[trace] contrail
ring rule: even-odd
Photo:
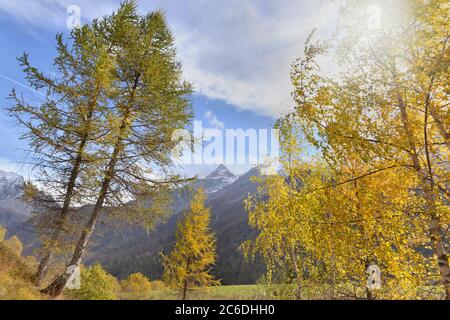
[[[0,78],[1,77],[18,85],[25,88],[30,90],[40,95],[45,97],[45,94],[42,93],[32,88],[17,81],[6,76],[2,74],[0,74]]]

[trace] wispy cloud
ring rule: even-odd
[[[171,0],[157,0],[153,1],[138,1],[138,6],[142,13],[161,8],[165,10],[175,36],[180,59],[184,65],[185,77],[193,83],[197,92],[210,98],[221,99],[240,108],[249,109],[265,115],[278,116],[289,108],[292,104],[289,74],[291,63],[302,53],[304,40],[313,28],[318,28],[318,35],[325,35],[334,29],[338,11],[338,1],[294,0],[211,0],[207,1],[201,0],[176,1]],[[113,12],[119,6],[120,0],[106,0],[99,2],[84,0],[1,0],[0,5],[0,12],[11,15],[18,21],[25,23],[29,28],[34,27],[62,30],[69,14],[65,11],[69,5],[78,5],[81,10],[81,22]]]
[[[103,0],[101,3],[87,0],[38,0],[34,1],[24,0],[2,0],[0,3],[0,13],[6,14],[14,17],[16,21],[21,23],[29,28],[56,29],[60,31],[66,27],[66,21],[71,13],[66,10],[73,5],[80,7],[82,21],[88,21],[94,18],[110,13],[118,7],[120,1],[108,0]]]
[[[213,112],[208,110],[208,111],[205,112],[204,117],[207,121],[208,119],[208,123],[212,128],[219,129],[225,129],[225,124],[217,118],[217,116],[213,114]]]

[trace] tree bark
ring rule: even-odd
[[[55,244],[58,240],[62,231],[67,220],[70,205],[73,194],[76,181],[83,158],[82,154],[87,141],[87,136],[85,136],[81,142],[79,147],[77,151],[78,154],[73,167],[67,188],[62,208],[54,230],[51,238],[51,242],[50,246],[46,251],[42,258],[37,270],[34,276],[34,281],[36,286],[40,286],[41,282],[45,277],[49,269],[50,264],[53,257],[53,251],[55,247]]]
[[[190,259],[188,258],[186,269],[186,276],[184,280],[183,291],[183,295],[182,300],[186,300],[188,285],[188,278],[190,263]]]
[[[435,122],[436,125],[440,133],[440,134],[444,140],[444,143],[449,150],[450,150],[450,132],[447,132],[445,128],[443,123],[439,117],[436,111],[432,105],[430,105],[430,110],[429,108],[430,114]]]
[[[303,279],[303,274],[301,265],[299,265],[297,257],[294,247],[291,244],[290,249],[290,255],[293,266],[295,270],[296,278],[296,290],[295,294],[297,300],[302,300]]]

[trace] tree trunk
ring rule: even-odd
[[[298,262],[297,255],[295,254],[295,250],[291,245],[290,247],[290,254],[292,263],[295,270],[296,276],[296,291],[295,295],[297,300],[302,300],[303,279],[302,267],[298,265],[300,264]]]
[[[45,277],[49,269],[50,264],[53,257],[53,251],[63,229],[66,223],[69,211],[70,203],[72,198],[75,185],[78,175],[81,163],[83,158],[82,154],[87,140],[87,136],[85,136],[81,142],[79,148],[77,152],[78,154],[73,167],[67,188],[62,209],[61,210],[59,217],[56,222],[57,224],[53,232],[51,239],[50,247],[46,249],[46,251],[39,264],[37,271],[34,276],[34,281],[36,286],[40,286],[41,282]]]
[[[42,292],[50,295],[53,297],[59,296],[62,292],[71,274],[68,271],[68,267],[72,265],[79,266],[83,257],[90,239],[94,230],[101,210],[108,191],[111,180],[111,173],[114,173],[116,158],[111,160],[109,169],[103,182],[101,191],[95,205],[91,216],[83,231],[71,260],[64,273],[57,278],[46,288]]]
[[[183,293],[182,300],[186,300],[187,286],[187,277],[184,282]]]
[[[374,296],[371,289],[367,288],[366,289],[366,296],[367,300],[374,300]]]
[[[57,278],[46,288],[42,292],[50,295],[53,297],[59,296],[65,287],[70,276],[68,269],[71,265],[79,266],[84,255],[88,244],[96,225],[100,213],[103,207],[104,201],[108,193],[111,181],[115,173],[115,168],[119,155],[123,148],[122,139],[122,134],[125,130],[127,121],[129,115],[126,115],[122,121],[121,127],[119,133],[119,137],[115,145],[113,153],[103,180],[101,189],[90,218],[83,231],[71,260],[64,273]]]
[[[56,297],[60,295],[64,289],[70,277],[69,268],[72,265],[79,266],[93,232],[108,192],[113,176],[114,178],[116,165],[119,156],[123,150],[123,137],[129,125],[128,120],[132,113],[129,107],[123,117],[121,124],[111,157],[107,168],[99,195],[96,202],[91,216],[79,240],[75,251],[69,264],[62,275],[57,278],[46,288],[41,292],[51,295],[52,297]],[[129,106],[133,100],[140,76],[140,74],[138,74],[135,79],[129,101]]]
[[[57,278],[46,288],[42,292],[50,295],[53,297],[59,296],[62,292],[68,281],[70,274],[68,271],[68,266],[73,265],[80,266],[82,258],[86,250],[87,245],[94,230],[100,212],[103,206],[104,200],[106,196],[107,191],[109,188],[110,179],[105,179],[103,185],[101,193],[94,207],[93,212],[90,218],[83,231],[71,260],[64,273]]]
[[[414,168],[418,176],[425,197],[426,205],[426,211],[430,218],[430,238],[434,252],[436,257],[442,284],[445,292],[446,300],[450,300],[450,270],[448,257],[445,251],[443,235],[442,237],[441,232],[442,228],[436,211],[436,207],[433,192],[429,185],[430,184],[422,169],[413,139],[405,104],[397,84],[398,82],[393,71],[394,81],[397,86],[397,98],[404,128],[408,141],[411,152],[410,153],[410,157]]]
[[[183,291],[183,295],[182,300],[186,300],[188,285],[188,278],[190,263],[190,259],[188,258],[186,269],[186,276],[184,280]]]
[[[443,123],[436,112],[436,111],[432,105],[430,105],[430,114],[433,118],[438,129],[440,133],[440,134],[444,140],[444,142],[447,148],[450,150],[450,132],[447,132],[445,128]]]
[[[83,153],[87,143],[88,138],[95,106],[97,102],[99,92],[99,88],[97,86],[96,92],[89,104],[89,112],[85,123],[84,130],[77,152],[77,156],[74,163],[67,187],[61,211],[51,238],[50,246],[46,251],[40,262],[37,270],[33,278],[36,286],[40,286],[48,271],[53,257],[53,251],[62,231],[66,223],[69,212],[71,200],[73,196],[75,186],[79,173],[81,164],[84,158]]]

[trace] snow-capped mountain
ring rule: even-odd
[[[218,179],[231,178],[235,178],[236,176],[230,172],[226,166],[222,164],[221,164],[212,172],[205,178],[208,179]]]
[[[225,166],[221,165],[205,178],[196,181],[194,187],[203,187],[207,193],[206,207],[210,209],[211,215],[211,228],[217,237],[217,260],[213,269],[216,276],[221,279],[223,284],[240,284],[255,283],[264,270],[260,264],[245,261],[239,248],[244,241],[255,238],[257,232],[248,225],[248,214],[244,208],[243,200],[250,194],[256,192],[257,184],[253,182],[252,177],[260,175],[258,168],[254,168],[242,175],[238,176],[234,175]],[[155,231],[151,233],[137,226],[129,228],[111,230],[107,228],[96,230],[95,239],[95,244],[91,246],[88,255],[85,260],[88,265],[99,261],[109,272],[122,279],[134,272],[141,272],[153,279],[161,278],[162,274],[161,258],[160,252],[168,253],[174,244],[177,223],[183,216],[184,210],[188,207],[193,193],[180,191],[174,194],[174,212],[164,224],[158,225]]]
[[[20,196],[23,190],[24,178],[18,174],[2,171],[0,171],[0,225],[7,228],[10,234],[20,233],[21,229],[23,229],[23,224],[31,217],[31,208],[22,200]]]
[[[18,174],[2,171],[0,169],[0,201],[9,198],[15,198],[19,196],[22,191],[24,182],[24,178]]]
[[[248,215],[244,208],[243,201],[248,195],[256,191],[257,186],[251,178],[259,175],[258,169],[254,168],[245,174],[237,176],[230,172],[224,165],[220,165],[217,169],[207,176],[194,182],[194,188],[202,186],[207,193],[206,207],[211,209],[211,229],[215,232],[217,239],[217,261],[213,271],[224,284],[237,284],[254,283],[262,273],[261,265],[245,262],[239,249],[240,245],[245,241],[254,238],[257,233],[248,226]],[[184,211],[189,205],[193,192],[182,190],[174,191],[172,212],[166,222],[157,226],[156,230],[152,234],[140,226],[111,223],[106,216],[93,235],[94,240],[90,247],[85,261],[88,265],[99,261],[107,270],[116,276],[123,278],[134,272],[141,272],[153,279],[161,278],[162,272],[160,253],[162,249],[166,254],[174,244],[177,221],[182,218]],[[22,201],[20,195],[24,179],[20,175],[0,172],[0,200],[0,225],[7,228],[9,232],[9,236],[16,235],[23,241],[25,254],[33,254],[34,250],[39,243],[38,234],[33,228],[33,223],[31,214],[32,208]],[[89,211],[89,206],[84,209]]]
[[[221,164],[216,169],[203,179],[199,179],[199,184],[205,189],[206,193],[213,193],[219,190],[236,181],[239,177],[230,172],[225,165]]]

